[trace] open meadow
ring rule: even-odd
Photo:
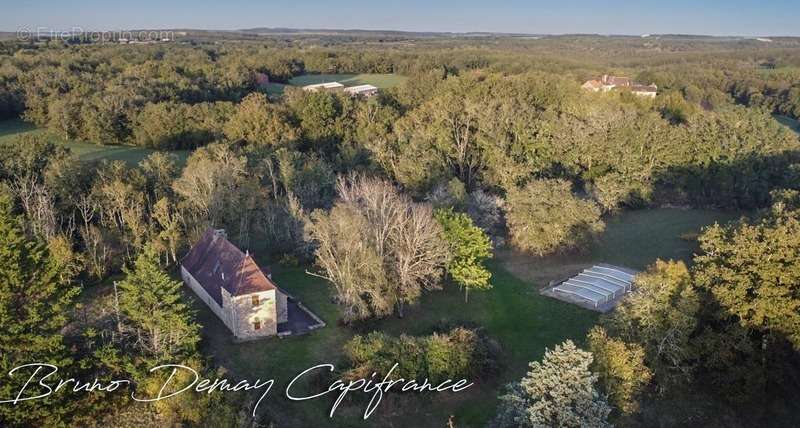
[[[390,88],[402,84],[408,78],[395,74],[362,73],[364,74],[307,74],[296,76],[289,80],[290,85],[301,86],[335,81],[341,83],[346,86],[352,86],[370,84],[382,89]]]
[[[101,145],[79,141],[67,141],[51,135],[50,140],[68,148],[83,161],[118,160],[124,161],[129,165],[134,166],[156,150],[133,146],[111,145]],[[0,143],[12,141],[21,136],[47,133],[46,131],[38,128],[33,124],[17,119],[0,121]],[[177,156],[179,164],[183,164],[190,153],[189,150],[171,151]]]
[[[373,85],[381,89],[386,89],[394,87],[401,84],[407,80],[407,77],[395,74],[364,73],[360,74],[305,74],[294,77],[290,79],[288,84],[271,82],[266,85],[265,90],[270,99],[279,99],[287,86],[291,86],[300,87],[308,85],[335,81],[341,83],[347,87],[368,84]]]

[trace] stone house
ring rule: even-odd
[[[646,85],[634,82],[629,77],[623,77],[607,75],[603,75],[598,79],[587,80],[581,87],[586,90],[597,92],[607,92],[613,89],[627,88],[635,95],[648,97],[652,98],[656,96],[658,88],[655,84]]]
[[[243,252],[226,238],[224,231],[208,229],[181,261],[181,273],[183,280],[232,332],[236,339],[243,340],[259,338],[278,334],[278,325],[288,321],[287,295],[271,280],[271,274],[262,270],[256,263],[248,252]]]

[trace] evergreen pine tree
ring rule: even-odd
[[[131,334],[134,347],[139,351],[139,355],[147,360],[152,359],[173,362],[177,361],[172,359],[190,356],[196,351],[196,345],[199,340],[199,325],[194,322],[193,314],[189,307],[181,301],[181,282],[173,280],[160,266],[158,254],[152,246],[148,245],[137,258],[132,269],[125,268],[126,279],[119,283],[119,304],[125,331]]]
[[[604,396],[599,393],[596,387],[598,376],[590,371],[589,367],[593,360],[592,354],[576,347],[571,341],[567,341],[551,350],[547,350],[542,361],[532,362],[528,374],[518,383],[510,385],[508,393],[500,397],[501,403],[498,415],[491,425],[499,427],[513,426],[524,427],[609,427],[607,419],[611,409]]]
[[[65,346],[61,332],[67,324],[72,303],[80,289],[71,285],[71,279],[60,274],[59,265],[51,256],[44,243],[28,239],[23,232],[20,218],[13,214],[11,197],[0,191],[0,377],[0,400],[14,399],[34,372],[34,367],[21,369],[9,376],[9,371],[26,364],[43,363],[55,365],[62,371],[67,371],[72,361]],[[0,405],[0,426],[29,425],[58,425],[68,414],[67,406],[57,402],[62,396],[54,394],[46,399],[20,402],[16,405],[6,404]],[[21,398],[47,393],[46,388],[38,386],[38,377],[21,393]],[[42,369],[38,376],[42,376],[48,372]]]

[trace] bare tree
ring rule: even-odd
[[[180,198],[187,233],[190,239],[196,238],[208,227],[224,227],[234,233],[238,231],[240,238],[245,244],[249,238],[252,214],[266,191],[249,173],[245,157],[238,154],[225,145],[211,145],[196,151],[189,159],[181,176],[173,184],[174,191]]]
[[[97,210],[97,206],[91,194],[92,193],[80,193],[76,206],[83,222],[84,228],[83,230],[85,234],[89,234],[89,226],[91,225]]]
[[[442,237],[441,227],[433,218],[430,206],[414,203],[389,183],[378,179],[353,175],[347,178],[340,178],[337,184],[339,199],[329,214],[319,210],[313,213],[306,230],[318,246],[316,253],[318,264],[324,273],[320,274],[336,287],[338,302],[344,306],[346,321],[390,314],[396,309],[402,317],[404,305],[414,303],[424,290],[437,289],[448,257],[448,248]]]
[[[173,263],[177,263],[177,253],[183,238],[183,232],[181,227],[182,221],[182,217],[180,211],[174,209],[170,200],[166,198],[161,198],[154,206],[152,216],[161,229],[158,235],[158,239],[162,242]]]
[[[393,305],[388,288],[389,281],[383,266],[383,262],[372,245],[368,245],[365,232],[369,227],[367,219],[351,206],[344,204],[335,206],[328,214],[318,209],[312,214],[308,229],[318,246],[316,253],[317,263],[323,272],[320,276],[330,281],[336,291],[336,299],[343,309],[343,318],[345,322],[377,316],[385,316],[391,314]]]
[[[406,303],[412,303],[417,300],[423,290],[441,289],[440,279],[449,254],[448,249],[441,237],[441,226],[433,218],[431,206],[414,204],[403,213],[398,228],[393,228],[397,233],[392,234],[390,243],[391,253],[390,265],[392,272],[392,277],[396,279],[395,298],[400,316],[403,317],[403,308]]]
[[[49,240],[55,236],[59,231],[59,217],[56,209],[54,200],[49,191],[43,184],[39,183],[34,175],[30,175],[25,177],[17,177],[11,184],[11,189],[20,200],[22,207],[29,222],[33,233],[44,238],[45,240]]]

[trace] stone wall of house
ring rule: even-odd
[[[281,292],[276,290],[277,298],[277,313],[278,323],[283,323],[288,321],[288,308],[287,295]]]
[[[186,284],[193,290],[200,300],[202,300],[227,327],[232,330],[229,314],[218,304],[183,266],[181,266],[181,275],[184,282]],[[224,295],[223,297],[223,305],[224,303]]]
[[[231,313],[234,328],[232,329],[237,338],[251,338],[276,335],[278,322],[277,311],[277,306],[279,303],[276,297],[277,290],[272,290],[233,297],[230,302],[229,310]],[[258,295],[258,305],[253,305],[253,297]],[[260,322],[260,329],[256,330],[255,325],[256,321]]]
[[[277,334],[277,324],[288,321],[288,311],[287,296],[276,290],[272,290],[240,296],[233,297],[225,289],[221,289],[222,307],[217,303],[183,266],[181,266],[181,275],[183,280],[194,292],[231,331],[238,338],[252,338],[275,335]],[[258,295],[259,305],[253,306],[253,295]],[[260,329],[255,330],[255,321],[260,321]]]

